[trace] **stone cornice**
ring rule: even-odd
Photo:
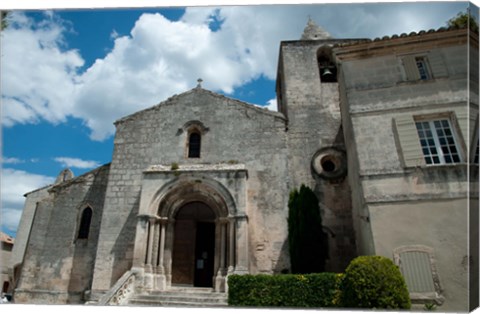
[[[152,165],[147,168],[143,173],[161,173],[180,172],[178,173],[185,172],[201,172],[224,171],[246,171],[246,168],[244,164],[230,163],[220,163],[216,164],[185,164],[179,165],[173,169],[171,165]]]

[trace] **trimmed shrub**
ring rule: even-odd
[[[347,308],[406,309],[410,309],[411,304],[407,287],[404,279],[398,268],[390,259],[380,256],[361,256],[354,259],[347,268],[340,284],[340,291],[339,306]]]
[[[304,307],[319,308],[334,307],[334,299],[337,292],[338,284],[338,276],[334,273],[318,273],[320,274],[298,275],[289,274],[285,275],[230,275],[228,278],[228,304],[232,306],[275,307]]]
[[[319,207],[317,198],[314,192],[303,184],[298,192],[296,189],[291,192],[288,205],[289,209],[288,220],[288,238],[291,268],[292,274],[300,274],[319,273],[324,271],[328,249],[327,245],[328,241],[326,235],[322,230],[322,226]]]

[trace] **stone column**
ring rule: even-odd
[[[153,217],[149,217],[149,230],[147,251],[146,266],[147,271],[152,272],[152,265],[155,263],[152,263],[153,246],[154,236],[155,218]]]
[[[168,218],[163,217],[165,218],[160,218],[160,237],[159,252],[159,256],[157,268],[159,274],[165,274],[164,259],[165,245],[166,227],[168,223]]]
[[[236,243],[235,234],[235,218],[231,217],[230,216],[228,225],[229,231],[229,246],[228,267],[228,272],[229,274],[234,272],[235,262],[235,241]]]
[[[167,287],[171,287],[172,273],[172,263],[174,236],[175,224],[175,220],[173,219],[169,219],[166,225],[165,245],[164,248],[164,260],[165,274]]]
[[[160,224],[158,219],[157,218],[154,222],[154,233],[152,245],[152,272],[155,273],[157,272],[158,262],[160,250],[159,246],[160,230]]]
[[[249,264],[248,238],[248,217],[245,215],[237,215],[236,218],[236,261],[234,273],[237,274],[248,274]]]
[[[148,237],[148,220],[149,216],[143,215],[138,215],[137,220],[136,235],[135,240],[134,255],[132,268],[139,270],[144,268],[146,261],[146,245]]]
[[[155,217],[151,216],[149,218],[148,239],[147,252],[145,270],[144,284],[146,289],[149,290],[153,290],[154,288],[154,278],[152,266],[153,243],[154,237],[154,227],[156,219]]]
[[[168,222],[168,218],[163,217],[159,219],[160,232],[159,241],[159,250],[158,263],[156,269],[157,273],[156,288],[161,291],[166,290],[167,283],[166,282],[165,268],[164,264],[165,256],[164,258],[165,252],[165,247],[166,229]]]
[[[225,283],[225,270],[226,248],[226,228],[228,221],[226,218],[220,218],[218,222],[220,230],[220,247],[219,262],[219,266],[215,281],[215,290],[219,292],[224,291]]]

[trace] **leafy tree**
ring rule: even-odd
[[[456,17],[452,18],[447,22],[447,26],[449,27],[460,28],[464,28],[468,26],[472,31],[478,33],[479,29],[478,23],[477,22],[474,16],[471,15],[469,10],[465,11],[467,12],[459,12]]]
[[[0,11],[1,18],[0,16],[1,23],[0,26],[0,30],[3,30],[8,27],[8,18],[9,12],[7,11]]]
[[[289,248],[292,274],[304,274],[322,272],[325,270],[325,261],[328,251],[326,234],[322,230],[322,225],[317,197],[312,190],[303,184],[298,192],[297,188],[291,192],[289,202],[288,233]]]

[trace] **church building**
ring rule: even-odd
[[[56,304],[159,304],[161,298],[174,292],[194,298],[196,292],[205,303],[225,305],[229,274],[277,274],[290,272],[287,223],[289,193],[303,184],[313,189],[318,198],[327,250],[326,271],[342,273],[352,259],[361,255],[381,255],[393,259],[405,277],[413,304],[435,303],[440,311],[466,311],[475,303],[469,303],[469,294],[478,294],[478,204],[478,35],[465,28],[440,29],[373,39],[337,39],[310,20],[300,40],[280,42],[276,87],[278,113],[204,89],[200,80],[195,88],[167,99],[157,105],[117,120],[112,162],[77,177],[68,169],[61,172],[54,184],[28,193],[12,254],[14,297],[15,303]]]

